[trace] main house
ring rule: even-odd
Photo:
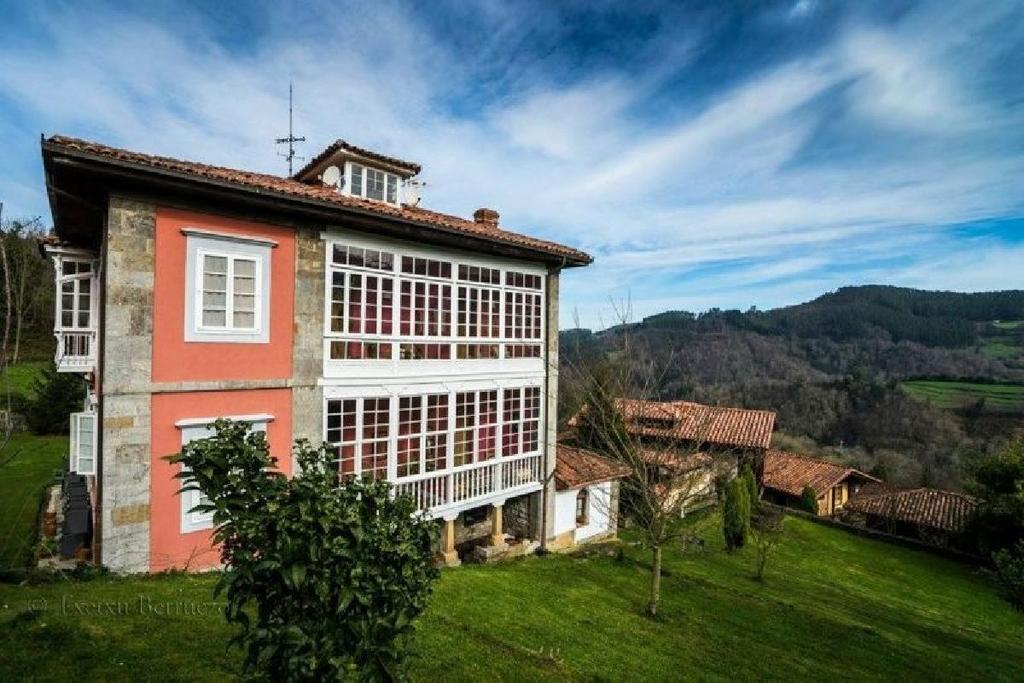
[[[72,415],[71,470],[87,477],[94,510],[93,558],[118,571],[215,567],[220,559],[210,540],[212,519],[192,510],[198,494],[178,495],[177,467],[164,460],[190,440],[210,435],[212,421],[225,416],[264,431],[282,472],[291,473],[290,446],[298,438],[331,444],[342,475],[385,478],[443,527],[439,552],[448,564],[457,564],[460,544],[541,544],[565,534],[555,510],[559,273],[591,262],[590,256],[576,249],[505,230],[495,210],[479,208],[470,221],[419,207],[419,165],[336,141],[290,179],[133,152],[57,135],[41,142],[55,233],[45,246],[56,267],[57,369],[84,375],[89,390],[81,412]]]

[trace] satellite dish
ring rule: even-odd
[[[322,173],[322,180],[324,184],[336,188],[340,188],[342,178],[340,169],[336,166],[330,166]]]

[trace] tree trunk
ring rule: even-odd
[[[662,548],[659,546],[654,546],[653,550],[650,594],[650,599],[648,609],[649,616],[657,616],[660,601],[661,568],[662,560]]]

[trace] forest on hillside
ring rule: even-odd
[[[986,406],[983,399],[950,406],[933,403],[907,391],[901,383],[916,378],[956,379],[984,383],[1024,384],[1024,326],[1009,321],[1024,321],[1024,291],[973,293],[932,292],[884,286],[847,287],[804,304],[767,311],[668,312],[599,332],[572,330],[562,332],[561,361],[564,369],[598,358],[616,346],[622,335],[629,335],[639,358],[659,369],[653,398],[692,400],[710,404],[769,409],[778,412],[776,445],[807,453],[829,456],[880,474],[897,484],[961,488],[963,463],[979,454],[1000,446],[1010,433],[1024,424],[1024,406]],[[577,392],[565,386],[563,416],[571,413]]]

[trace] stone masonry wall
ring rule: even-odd
[[[102,443],[103,463],[101,537],[101,561],[114,571],[145,572],[149,567],[150,458],[150,397],[155,236],[155,207],[151,204],[112,196],[109,203],[104,251],[105,315],[101,352],[102,356]]]
[[[559,273],[555,271],[547,275],[546,328],[546,422],[545,426],[546,462],[545,512],[546,522],[546,538],[553,538],[555,531],[555,514],[554,510],[555,492],[554,472],[556,460],[558,405],[559,351]]]
[[[324,286],[325,243],[313,230],[297,230],[296,250],[293,365],[292,402],[293,439],[305,438],[315,445],[324,439],[322,422],[323,408],[323,391],[317,382],[323,371]]]

